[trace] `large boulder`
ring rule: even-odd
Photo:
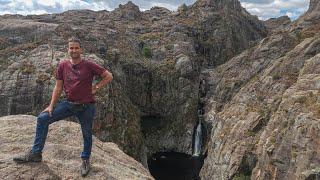
[[[77,179],[81,178],[79,171],[81,162],[80,155],[83,146],[81,130],[79,124],[69,121],[60,121],[50,125],[48,136],[43,154],[43,161],[39,163],[35,163],[17,164],[11,159],[18,154],[24,153],[30,150],[34,138],[36,122],[36,117],[26,115],[0,116],[0,140],[1,144],[0,155],[0,179]],[[117,179],[122,180],[124,179],[149,180],[153,179],[149,172],[138,162],[121,151],[115,143],[104,143],[94,137],[91,160],[92,169],[88,176],[88,179]]]

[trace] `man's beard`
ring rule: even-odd
[[[70,53],[70,56],[73,58],[79,58],[80,57],[80,53]]]

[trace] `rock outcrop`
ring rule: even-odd
[[[287,16],[280,16],[282,17],[275,18],[271,18],[269,19],[264,22],[269,32],[283,31],[288,30],[289,26],[291,23],[291,21],[289,17]]]
[[[317,0],[310,0],[310,3],[309,8],[306,14],[315,14],[319,15],[320,6],[320,2]]]
[[[81,163],[80,154],[82,150],[82,138],[80,125],[69,121],[61,121],[51,124],[43,154],[43,161],[39,163],[16,164],[12,161],[12,157],[30,150],[32,144],[35,131],[36,120],[35,116],[18,115],[14,116],[5,116],[0,118],[1,147],[0,152],[0,179],[80,179],[79,167]],[[113,143],[106,143],[102,142],[95,137],[93,140],[93,147],[91,159],[92,171],[88,174],[87,179],[117,179],[121,180],[125,179],[148,180],[154,179],[143,166],[135,160],[124,153]]]
[[[115,18],[121,18],[118,20],[126,21],[124,20],[137,21],[141,20],[142,14],[140,11],[138,6],[133,3],[131,2],[133,1],[127,1],[129,2],[124,5],[122,5],[120,4],[118,8],[117,8],[113,11],[112,12],[112,16],[113,14]]]
[[[255,16],[250,15],[240,4],[239,0],[198,0],[192,5],[190,7],[187,12],[188,16],[188,19],[194,18],[197,26],[199,27],[199,36],[200,46],[198,50],[199,54],[203,55],[204,67],[213,67],[222,64],[244,50],[252,46],[259,40],[267,35],[267,30],[264,24]]]
[[[197,0],[194,5],[194,6],[206,8],[214,8],[216,10],[220,10],[233,11],[233,10],[240,11],[244,9],[241,6],[239,1],[237,0]]]
[[[208,156],[201,171],[201,178],[206,179],[239,179],[243,178],[260,179],[320,179],[320,161],[319,156],[320,152],[319,141],[320,134],[319,119],[319,102],[317,97],[320,89],[319,82],[320,75],[317,69],[320,61],[320,40],[319,27],[320,21],[315,19],[317,12],[315,7],[310,7],[309,11],[290,25],[290,29],[284,29],[280,31],[276,31],[258,43],[258,45],[245,51],[222,65],[212,70],[205,70],[202,75],[206,77],[208,93],[206,100],[206,112],[205,119],[212,124],[211,138],[208,146]],[[319,2],[311,1],[311,5],[315,6]]]

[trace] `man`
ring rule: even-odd
[[[81,175],[85,176],[89,173],[90,167],[89,159],[90,157],[92,146],[92,126],[95,110],[94,101],[95,103],[94,96],[97,91],[110,82],[113,78],[111,73],[102,67],[90,61],[82,59],[81,56],[82,50],[80,40],[75,38],[68,39],[68,54],[72,57],[59,63],[56,74],[56,83],[54,87],[50,104],[44,111],[40,113],[37,119],[37,122],[35,138],[32,150],[24,155],[14,157],[13,160],[18,163],[33,162],[38,162],[42,161],[42,153],[50,124],[71,116],[76,116],[80,122],[84,144],[83,152],[81,154],[82,161],[81,170]],[[63,88],[68,99],[59,103],[54,107],[61,95]],[[92,85],[93,78],[95,75],[99,75],[103,78],[98,84]]]

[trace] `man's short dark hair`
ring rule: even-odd
[[[70,41],[71,42],[75,42],[79,43],[79,44],[81,48],[81,43],[80,39],[79,39],[75,37],[72,37],[68,39],[68,45]]]

